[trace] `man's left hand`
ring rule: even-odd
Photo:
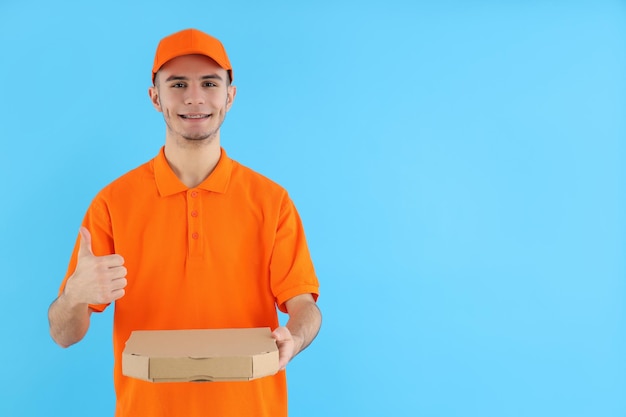
[[[279,351],[279,370],[283,370],[292,358],[296,355],[300,348],[301,342],[295,338],[287,327],[282,326],[277,328],[272,332],[272,336],[276,341]]]

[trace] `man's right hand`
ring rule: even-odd
[[[87,228],[80,227],[80,240],[75,272],[69,277],[63,294],[71,300],[71,304],[91,304],[95,305],[108,304],[124,296],[127,283],[126,275],[128,270],[124,267],[124,258],[117,254],[97,256],[93,254],[91,242],[91,234]]]

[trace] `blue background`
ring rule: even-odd
[[[61,2],[0,0],[0,174],[4,177],[0,210],[2,365],[1,416],[111,416],[114,408],[111,348],[111,311],[95,317],[86,339],[65,351],[48,337],[47,308],[57,293],[84,211],[97,191],[119,175],[155,156],[164,140],[164,124],[146,96],[154,51],[159,38],[185,27],[198,27],[222,39],[233,63],[238,96],[222,130],[222,141],[229,155],[287,187],[300,210],[321,284],[324,325],[317,341],[288,367],[292,416],[388,415],[419,416],[626,416],[625,225],[626,3],[618,1],[448,1],[182,2]]]

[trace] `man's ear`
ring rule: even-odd
[[[229,85],[227,89],[227,98],[226,107],[227,111],[229,111],[234,101],[234,99],[236,95],[236,90],[237,92],[236,86],[232,85]]]
[[[149,87],[148,92],[150,99],[154,107],[157,111],[162,112],[162,109],[160,103],[160,99],[158,90],[156,86],[153,86]]]

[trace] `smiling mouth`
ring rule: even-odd
[[[181,114],[180,117],[184,119],[203,119],[208,118],[211,116],[208,114]]]

